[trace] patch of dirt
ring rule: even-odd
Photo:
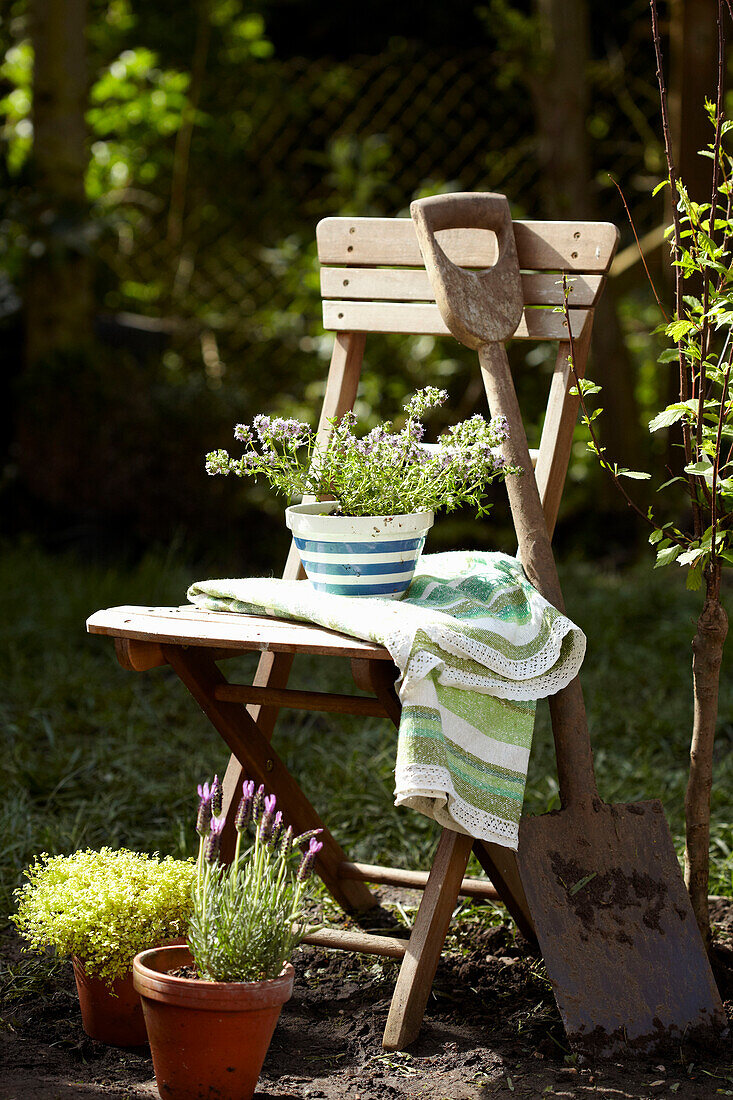
[[[626,1100],[656,1099],[701,1100],[733,1094],[733,1042],[729,1033],[709,1047],[680,1042],[670,1056],[594,1063],[570,1054],[542,962],[507,924],[491,927],[458,919],[440,965],[419,1039],[404,1053],[388,1054],[380,1046],[398,965],[390,961],[306,947],[297,955],[295,993],[284,1008],[259,1083],[258,1100],[504,1100],[551,1097]],[[76,1097],[153,1098],[157,1095],[148,1048],[115,1049],[93,1041],[83,1034],[71,965],[44,969],[45,979],[26,980],[19,941],[9,932],[0,944],[1,975],[5,1003],[0,1010],[0,1100],[69,1100]],[[717,928],[714,969],[731,1021],[733,1009],[733,900],[723,898],[712,903]]]

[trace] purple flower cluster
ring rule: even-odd
[[[205,466],[206,472],[211,476],[228,474],[230,470],[230,456],[226,450],[221,449],[207,454]]]
[[[310,840],[308,849],[303,856],[299,867],[296,876],[297,881],[302,882],[311,874],[312,868],[316,857],[323,847],[322,843],[312,837]]]
[[[257,414],[253,419],[252,426],[260,442],[269,444],[273,442],[297,447],[302,445],[310,439],[312,433],[309,425],[293,418],[285,418],[281,417],[273,418],[264,414]],[[253,436],[249,428],[245,425],[238,425],[235,431],[235,437],[246,443],[253,441]]]
[[[248,426],[244,424],[236,424],[234,431],[234,439],[244,444],[252,443],[254,440],[253,434]]]
[[[291,826],[286,827],[282,812],[276,809],[276,795],[266,794],[264,784],[255,789],[254,780],[244,780],[242,787],[242,794],[235,815],[234,822],[238,835],[244,833],[250,824],[254,825],[259,842],[271,849],[279,849],[280,857],[286,860],[295,844],[304,849],[296,877],[301,882],[310,875],[315,858],[324,845],[315,838],[322,831],[316,828],[296,837]],[[205,782],[198,785],[199,804],[196,829],[202,839],[204,856],[207,863],[215,863],[219,857],[226,818],[222,812],[222,786],[216,775],[211,783]]]
[[[448,398],[448,393],[444,390],[440,390],[435,387],[428,386],[416,392],[403,407],[410,418],[419,418],[424,415],[427,411],[441,406],[447,402]]]
[[[216,862],[220,853],[222,838],[222,834],[225,826],[226,820],[224,815],[217,816],[213,815],[210,822],[210,830],[205,842],[205,858],[208,863],[212,864]]]
[[[212,817],[221,813],[222,803],[222,790],[218,775],[215,775],[211,785],[207,782],[198,785],[199,804],[196,829],[200,836],[207,836],[210,829]]]
[[[481,503],[488,483],[496,476],[505,476],[510,471],[498,449],[507,436],[507,421],[502,417],[489,422],[478,414],[446,431],[437,447],[423,444],[425,429],[420,416],[446,402],[447,391],[428,386],[416,392],[404,406],[407,415],[404,427],[396,432],[389,420],[373,428],[361,438],[355,437],[356,417],[352,410],[330,421],[331,437],[325,450],[313,451],[314,436],[307,425],[295,419],[257,414],[250,425],[236,424],[235,437],[247,447],[240,459],[231,458],[225,450],[207,454],[206,467],[210,474],[234,473],[240,476],[263,476],[274,490],[292,499],[311,494],[320,500],[336,500],[339,514],[347,516],[382,515],[414,511],[448,509],[467,503],[477,506],[479,516],[487,511]],[[298,449],[307,444],[307,456],[298,455]]]

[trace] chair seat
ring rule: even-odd
[[[151,643],[200,646],[231,650],[293,653],[304,652],[358,659],[392,661],[385,647],[369,641],[363,641],[317,625],[267,617],[203,610],[189,604],[178,607],[121,606],[98,611],[87,620],[87,631],[91,633]]]

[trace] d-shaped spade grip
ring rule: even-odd
[[[519,266],[509,206],[505,196],[492,193],[454,193],[413,201],[410,210],[425,264],[442,318],[455,338],[475,350],[487,344],[503,342],[513,335],[522,317],[523,298]],[[462,228],[485,229],[497,234],[498,257],[494,266],[477,272],[465,270],[449,260],[434,235],[441,230]]]

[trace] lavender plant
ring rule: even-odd
[[[306,931],[302,912],[307,898],[307,886],[316,856],[322,847],[315,830],[295,837],[291,826],[285,826],[282,813],[276,810],[276,795],[266,795],[263,785],[256,792],[254,782],[245,780],[235,819],[237,836],[234,858],[228,867],[220,862],[221,840],[226,818],[221,814],[220,785],[216,776],[212,784],[200,785],[197,824],[199,850],[193,890],[193,913],[189,921],[188,942],[200,979],[230,982],[256,981],[277,977]],[[245,846],[248,832],[254,833],[251,845]]]
[[[251,425],[237,424],[233,436],[247,448],[242,458],[232,458],[226,450],[211,451],[205,458],[208,474],[265,477],[275,491],[291,498],[309,496],[337,501],[336,514],[347,516],[404,514],[423,511],[452,511],[465,503],[476,508],[478,517],[488,513],[490,506],[485,500],[488,484],[520,470],[507,467],[499,448],[508,433],[505,418],[495,418],[488,422],[478,414],[450,428],[434,446],[422,443],[425,431],[421,416],[445,403],[447,392],[427,386],[412,396],[403,407],[407,415],[403,429],[394,432],[392,422],[383,422],[360,439],[355,434],[356,418],[352,412],[330,420],[330,432],[324,445],[305,422],[257,414]]]

